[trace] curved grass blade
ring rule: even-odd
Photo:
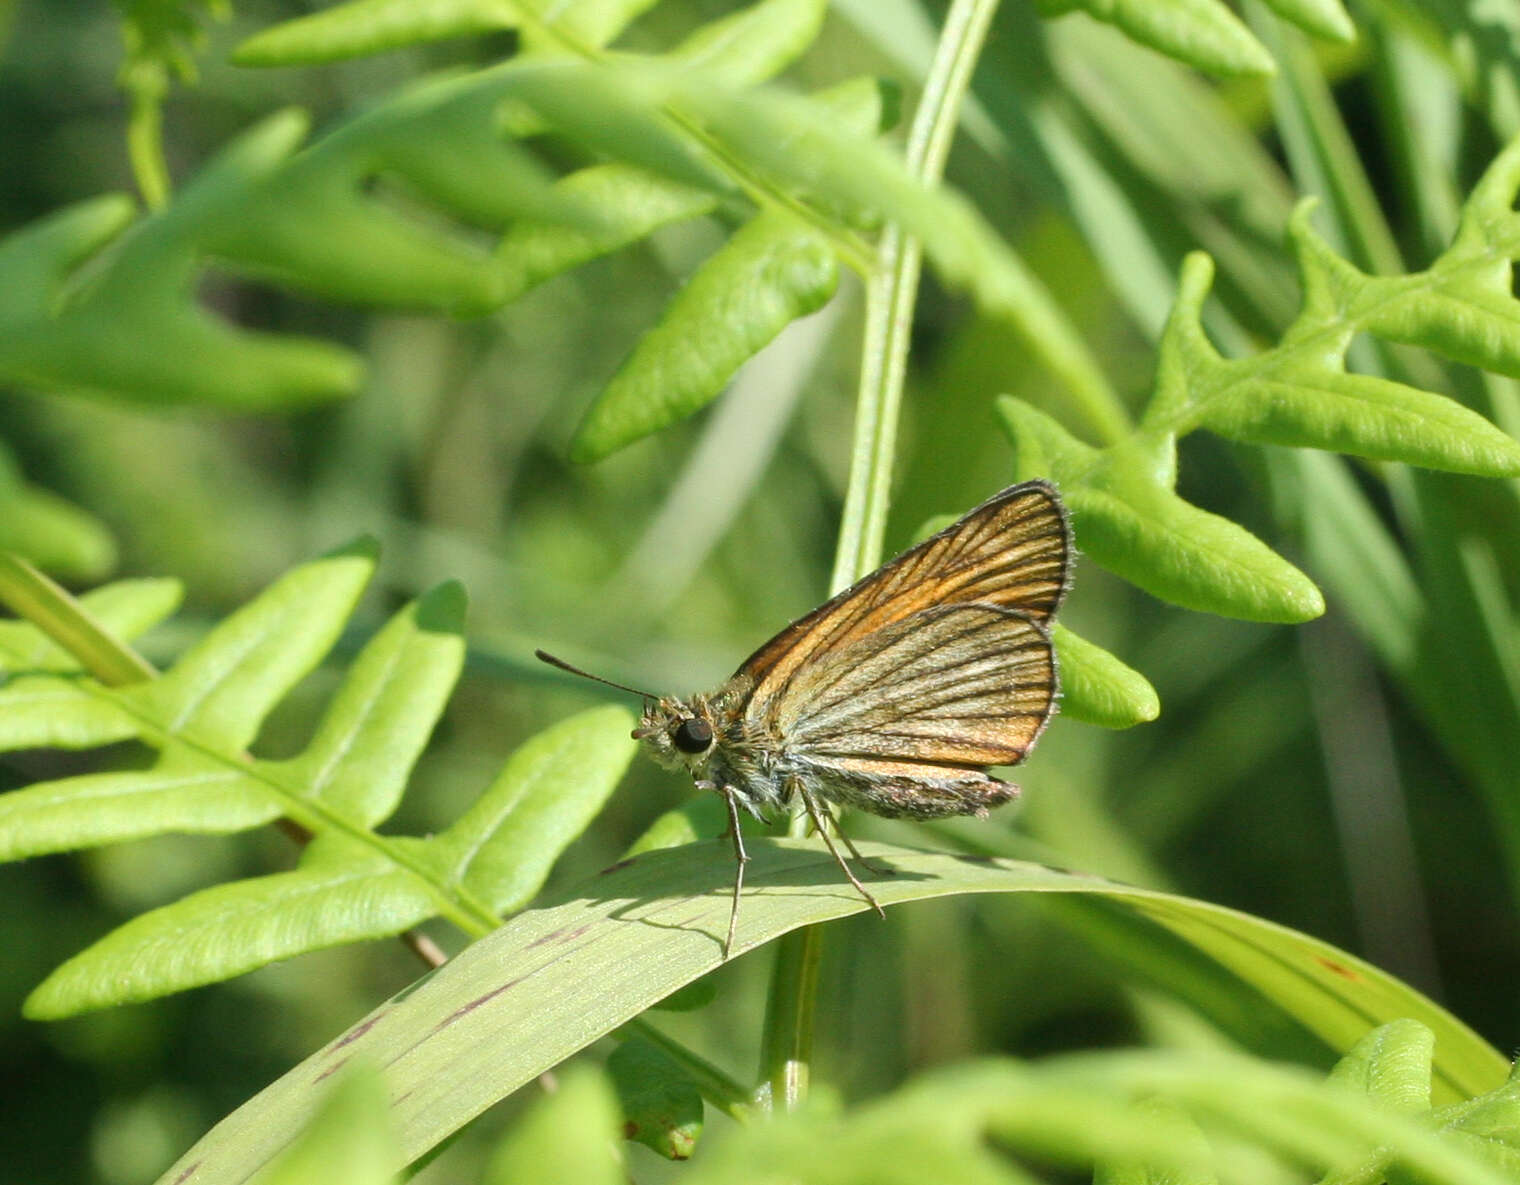
[[[525,912],[433,974],[379,1008],[220,1123],[160,1180],[178,1185],[228,1185],[246,1180],[284,1149],[326,1078],[356,1056],[384,1067],[394,1100],[392,1116],[407,1158],[416,1159],[500,1098],[722,962],[732,864],[726,844],[706,843],[646,854],[609,869],[561,904]],[[1218,960],[1335,1049],[1350,1049],[1371,1027],[1399,1017],[1417,1018],[1436,1033],[1435,1090],[1440,1101],[1474,1096],[1503,1082],[1509,1062],[1462,1023],[1401,982],[1327,943],[1224,907],[1025,863],[862,843],[862,853],[895,869],[897,875],[872,880],[871,889],[884,905],[968,892],[1094,893],[1145,915]],[[868,907],[841,877],[822,846],[799,840],[756,840],[735,953],[756,948],[797,927],[861,912]]]

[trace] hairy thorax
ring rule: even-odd
[[[713,692],[684,699],[669,696],[647,702],[635,737],[641,740],[655,761],[668,769],[686,770],[698,785],[718,790],[731,787],[739,804],[756,817],[764,818],[787,799],[784,755],[779,737],[769,735],[761,724],[744,716],[744,709],[752,689],[750,680],[741,674]]]

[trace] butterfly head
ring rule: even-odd
[[[688,702],[668,696],[646,701],[639,727],[632,732],[634,737],[642,741],[655,761],[666,768],[689,770],[695,774],[706,766],[714,752],[718,731],[710,706],[700,696]]]

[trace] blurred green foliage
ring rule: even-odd
[[[532,663],[536,644],[635,685],[682,692],[716,683],[756,644],[823,596],[846,481],[862,299],[852,279],[823,311],[783,333],[710,409],[583,468],[567,456],[599,453],[578,427],[692,271],[730,239],[737,215],[724,205],[711,217],[670,225],[496,308],[509,278],[468,307],[419,296],[412,311],[360,310],[289,284],[291,262],[230,268],[247,228],[200,209],[209,268],[127,274],[121,288],[193,293],[220,317],[278,340],[321,339],[300,355],[335,394],[365,378],[352,399],[272,414],[155,408],[54,393],[35,379],[0,392],[2,540],[85,588],[108,573],[180,578],[188,612],[141,643],[164,663],[288,568],[363,532],[382,540],[381,574],[325,667],[277,707],[254,745],[259,758],[296,755],[358,646],[404,603],[448,577],[470,590],[465,676],[393,822],[411,835],[447,828],[526,737],[603,698]],[[1023,806],[937,834],[859,818],[860,832],[908,844],[980,844],[1237,907],[1340,944],[1434,995],[1503,1050],[1520,1044],[1510,984],[1520,967],[1520,516],[1515,482],[1436,474],[1194,434],[1180,443],[1178,493],[1284,551],[1325,591],[1328,613],[1306,626],[1253,625],[1175,609],[1084,562],[1063,620],[1145,674],[1164,707],[1158,722],[1117,734],[1058,719],[1025,771]],[[1165,22],[1113,28],[1047,3],[1047,20],[1009,0],[987,44],[947,172],[1043,282],[1129,409],[1144,407],[1185,253],[1207,249],[1218,270],[1200,324],[1227,358],[1277,343],[1301,299],[1285,234],[1295,196],[1318,195],[1317,234],[1368,275],[1400,276],[1429,266],[1452,241],[1462,200],[1519,125],[1515,25],[1476,6],[1373,0],[1357,9],[1356,43],[1310,42],[1250,0],[1195,63],[1232,76],[1213,81],[1128,38],[1182,53]],[[128,918],[221,882],[289,869],[296,853],[277,833],[159,837],[0,868],[0,1059],[0,1160],[19,1181],[128,1183],[150,1179],[214,1122],[418,973],[399,943],[322,952],[170,999],[45,1026],[20,1020],[20,1002],[57,965]],[[208,6],[18,3],[2,8],[0,228],[9,235],[86,199],[102,240],[132,216],[110,193],[150,188],[131,104],[162,102],[165,175],[187,190],[226,146],[282,108],[301,107],[331,159],[344,147],[324,135],[437,69],[490,67],[517,47],[517,34],[448,4],[466,35],[298,69],[234,66],[231,51],[307,7],[264,0],[200,26]],[[1203,993],[1185,960],[1130,975],[1132,934],[1025,900],[980,897],[926,902],[833,925],[824,962],[815,1076],[852,1100],[872,1097],[929,1067],[978,1053],[1034,1054],[1137,1043],[1196,1050],[1227,1039],[1155,991]],[[1015,451],[997,426],[995,397],[1006,394],[1088,436],[1092,410],[1051,379],[1050,348],[930,282],[915,320],[888,549],[907,543],[930,517],[964,509],[1015,477]],[[806,93],[872,74],[915,94],[943,12],[938,4],[838,2],[786,79]],[[767,985],[760,955],[721,968],[713,1003],[658,1024],[742,1081],[753,1076]],[[1514,382],[1360,336],[1349,342],[1350,370],[1454,397],[1515,435],[1520,413]],[[689,788],[640,762],[550,880],[550,893],[612,861]],[[481,210],[440,212],[407,186],[353,187],[343,200],[391,219],[392,243],[446,241],[482,251]],[[642,13],[618,46],[661,54],[731,7],[707,0],[666,0]],[[529,1101],[516,1097],[464,1136],[421,1180],[478,1179],[494,1134]],[[4,790],[101,768],[65,753],[30,751],[0,762]],[[121,356],[214,375],[198,337],[176,345],[138,329]],[[299,120],[264,160],[277,193]],[[628,1149],[639,1180],[669,1179],[651,1152]],[[142,769],[147,755],[128,743],[110,755],[113,770]],[[1318,1054],[1269,1031],[1261,1042],[1287,1058]],[[580,1079],[565,1087],[601,1114],[602,1088]],[[539,142],[549,166],[572,157],[563,138]],[[123,40],[122,12],[148,16]]]

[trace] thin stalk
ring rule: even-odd
[[[892,471],[911,326],[921,266],[919,241],[890,226],[880,239],[875,264],[866,282],[866,323],[850,474],[832,581],[834,592],[850,585],[880,564],[887,517]],[[793,1109],[806,1098],[809,1084],[822,929],[811,925],[781,938],[772,975],[762,1053],[762,1073],[773,1109]],[[910,174],[928,186],[939,181],[975,64],[997,6],[997,0],[953,0],[909,132],[904,161]],[[801,818],[792,823],[792,834],[801,834],[807,823]]]
[[[127,134],[128,153],[133,174],[146,206],[153,211],[161,210],[168,204],[171,194],[171,184],[162,144],[162,95],[139,89],[132,92]]]
[[[921,271],[922,249],[917,239],[889,225],[879,244],[876,266],[866,284],[866,319],[851,468],[830,593],[844,589],[880,564],[887,519],[892,470],[913,315]],[[948,14],[907,140],[905,161],[909,173],[929,186],[941,178],[955,127],[987,29],[996,10],[998,0],[955,0]]]
[[[793,1110],[805,1101],[810,1085],[811,1065],[818,978],[822,952],[822,926],[813,925],[788,934],[778,942],[762,1045],[766,1074],[761,1096],[775,1110]]]
[[[120,686],[154,679],[158,673],[151,663],[115,638],[96,621],[79,601],[24,559],[12,553],[0,551],[0,601],[18,616],[34,624],[80,662],[88,672],[106,686]]]
[[[624,1025],[619,1036],[639,1036],[662,1049],[680,1064],[698,1088],[706,1101],[741,1123],[748,1123],[753,1113],[751,1102],[744,1087],[718,1067],[687,1048],[642,1018],[636,1018]]]

